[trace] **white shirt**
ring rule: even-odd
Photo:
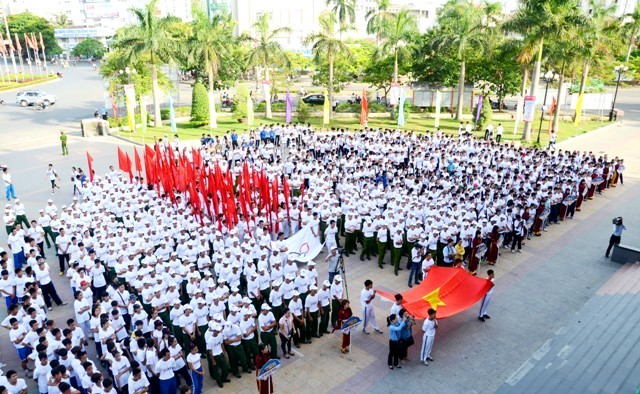
[[[361,292],[360,299],[363,310],[367,308],[372,306],[371,303],[367,303],[368,300],[372,297],[373,293],[373,289],[368,289],[364,288]]]
[[[155,368],[155,372],[159,375],[159,380],[168,380],[174,376],[173,367],[175,361],[170,357],[167,361],[160,359],[157,363]]]
[[[436,319],[432,320],[428,319],[425,319],[422,328],[426,335],[430,337],[435,335],[436,329],[436,325],[437,321]]]

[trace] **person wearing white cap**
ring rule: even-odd
[[[288,308],[290,309],[294,319],[294,325],[295,327],[293,336],[294,346],[299,349],[301,343],[305,343],[305,332],[304,307],[301,299],[300,298],[300,294],[296,289],[293,293],[293,297],[289,303]]]
[[[309,289],[309,293],[305,300],[306,322],[306,339],[307,343],[312,343],[312,338],[319,338],[318,331],[318,319],[320,307],[320,304],[317,293],[318,287],[312,284]]]
[[[29,221],[27,218],[26,213],[26,207],[21,203],[20,199],[15,199],[15,201],[13,207],[13,211],[15,212],[16,218],[15,224],[21,224],[23,229],[26,230],[30,228]]]
[[[242,346],[242,334],[240,328],[236,325],[228,321],[224,323],[223,336],[225,347],[229,360],[230,371],[237,378],[241,377],[237,366],[241,366],[243,371],[247,374],[251,372],[248,364],[246,355]]]
[[[330,316],[330,308],[331,292],[330,288],[331,284],[327,279],[322,284],[322,286],[317,293],[321,308],[320,315],[319,335],[321,336],[324,334],[329,334],[328,327]]]
[[[209,371],[211,378],[215,380],[220,388],[223,388],[224,384],[230,382],[228,378],[229,370],[229,366],[224,354],[222,328],[218,323],[214,323],[210,328],[211,335],[208,336],[207,345],[207,355],[209,367]]]
[[[278,323],[271,311],[271,307],[265,302],[261,307],[261,312],[258,318],[258,323],[261,332],[260,337],[261,343],[269,345],[272,359],[279,359],[277,352],[276,332]]]
[[[252,313],[247,310],[243,312],[242,320],[239,323],[242,336],[242,345],[247,358],[249,369],[255,370],[254,363],[255,358],[258,354],[258,339],[256,335],[257,329],[255,321],[252,317]]]
[[[338,323],[338,311],[342,308],[342,304],[344,289],[342,282],[342,278],[340,275],[336,275],[333,280],[330,293],[331,297],[331,321],[332,327],[336,328]]]

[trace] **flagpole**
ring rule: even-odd
[[[30,38],[34,47],[34,57],[36,60],[36,64],[37,66],[39,62],[40,64],[39,68],[40,70],[40,74],[41,78],[44,78],[42,62],[40,60],[39,50],[38,47],[37,40],[34,33],[31,33],[31,38]]]
[[[13,67],[15,75],[15,79],[17,83],[18,81],[18,75],[17,77],[18,72],[17,69],[13,52],[13,46],[11,42],[11,38],[8,23],[6,14],[4,12],[4,7],[2,10],[3,15],[6,33],[10,43],[10,47],[9,49]],[[8,80],[11,80],[10,75],[9,76]]]
[[[28,57],[28,62],[31,78],[33,79],[34,76],[33,71],[30,53],[29,52],[29,46],[30,48],[29,42],[28,42],[26,33],[24,33],[25,35],[25,47]]]
[[[47,61],[46,57],[45,48],[41,32],[39,32],[40,43],[42,48],[43,60],[43,67],[45,70],[46,72],[46,67]]]
[[[16,32],[15,34],[16,42],[16,46],[18,50],[18,56],[20,64],[21,74],[22,82],[25,82],[24,71],[23,63],[22,48],[19,42],[19,38]]]

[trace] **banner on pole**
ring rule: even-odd
[[[523,121],[526,122],[532,122],[534,121],[534,117],[535,107],[536,97],[534,96],[525,96],[524,101],[524,106]]]
[[[212,91],[208,93],[209,97],[209,126],[210,130],[216,128],[217,128],[217,116],[215,106],[215,95]]]
[[[124,85],[125,99],[126,107],[127,111],[127,115],[130,131],[133,132],[135,131],[135,102],[136,104],[135,95],[135,89],[133,84]]]
[[[439,127],[441,109],[442,99],[442,92],[439,90],[436,91],[435,102],[435,116],[434,114],[435,120],[435,128]]]
[[[286,123],[290,123],[292,118],[292,101],[291,96],[289,90],[287,90],[286,95],[286,100],[285,98],[286,104],[286,110],[285,119]]]
[[[516,107],[516,115],[515,119],[513,132],[514,136],[517,134],[517,130],[520,122],[522,118],[523,106],[524,100],[523,102],[523,97],[520,95],[518,95]]]
[[[404,103],[405,105],[406,95],[404,89],[400,89],[400,97],[398,110],[398,114],[397,125],[400,126],[404,126],[405,124]]]

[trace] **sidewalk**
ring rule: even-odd
[[[605,195],[588,202],[576,218],[551,227],[545,236],[528,241],[523,254],[503,253],[496,267],[496,292],[489,313],[493,318],[483,324],[476,319],[477,306],[441,322],[435,344],[433,357],[436,361],[426,367],[417,363],[419,348],[422,341],[419,327],[413,332],[416,343],[409,351],[409,362],[400,370],[390,371],[386,366],[388,331],[383,323],[392,303],[377,299],[374,304],[378,324],[384,329],[385,335],[354,333],[352,339],[352,353],[345,355],[339,351],[339,334],[327,335],[301,348],[291,360],[282,360],[284,365],[274,378],[275,390],[289,392],[391,392],[429,389],[438,393],[493,392],[555,332],[567,324],[567,318],[582,307],[586,301],[619,267],[602,257],[609,233],[611,216],[623,215],[628,223],[640,223],[640,212],[637,207],[637,196],[640,192],[640,183],[629,180],[626,186],[608,190]],[[62,191],[52,197],[58,207],[71,201],[71,188],[68,175],[71,166],[79,166],[86,170],[86,150],[93,156],[96,173],[103,174],[111,164],[116,164],[116,145],[124,146],[131,154],[132,148],[115,139],[81,139],[72,137],[69,146],[71,156],[60,156],[57,146],[30,149],[28,154],[3,154],[0,161],[11,165],[17,194],[28,208],[28,217],[32,218],[51,196],[45,176],[46,163],[53,162],[60,174]],[[346,282],[354,313],[361,314],[358,298],[364,279],[372,279],[375,287],[391,291],[405,291],[408,271],[403,270],[397,278],[388,265],[382,271],[374,261],[360,262],[357,256],[346,260]],[[621,157],[629,158],[629,174],[638,177],[638,171],[634,161],[633,131],[628,122],[622,127],[591,133],[575,141],[571,140],[561,145],[562,149],[584,149],[570,144],[590,144],[608,152],[619,150]],[[0,360],[7,365],[4,370],[20,367],[6,330],[0,333]],[[225,385],[225,392],[256,392],[255,379],[248,375]],[[71,306],[54,309],[49,317],[60,322],[73,315]],[[54,281],[63,299],[71,300],[69,283],[56,275]],[[640,244],[640,232],[636,224],[624,235],[625,243]],[[321,279],[326,278],[326,268],[322,261],[324,254],[317,258]],[[214,383],[207,376],[204,388],[209,392],[213,391]],[[479,272],[483,277],[488,267],[482,266]],[[2,235],[2,243],[6,245],[6,235]],[[55,259],[49,258],[50,264],[56,264]],[[95,355],[90,344],[90,355]]]

